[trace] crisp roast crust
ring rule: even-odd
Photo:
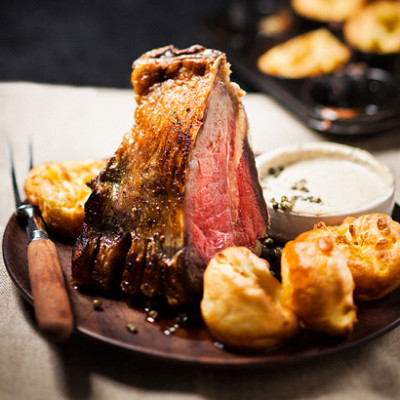
[[[92,193],[85,206],[85,217],[83,230],[76,243],[72,259],[72,281],[77,286],[92,285],[107,291],[119,285],[128,294],[143,293],[148,296],[165,295],[170,304],[186,303],[201,297],[204,268],[211,257],[218,251],[230,245],[241,245],[251,248],[257,239],[264,235],[268,222],[268,215],[257,176],[253,154],[247,139],[247,119],[239,98],[242,94],[241,90],[229,80],[230,70],[223,53],[196,45],[182,51],[170,46],[147,52],[133,64],[132,82],[137,102],[134,127],[124,137],[120,146],[98,177],[91,182]]]

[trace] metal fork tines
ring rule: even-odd
[[[15,202],[16,208],[18,210],[22,203],[20,198],[18,186],[16,177],[15,164],[14,160],[13,151],[10,139],[8,137],[6,138],[7,144],[7,150],[10,167],[12,183]]]
[[[23,203],[19,192],[14,158],[12,146],[10,139],[7,136],[7,147],[11,176],[12,184],[17,216],[28,218],[28,223],[27,228],[29,237],[32,239],[36,237],[44,238],[48,236],[45,232],[45,226],[40,216],[37,206],[30,203]],[[32,141],[29,140],[28,148],[29,156],[29,171],[33,166],[33,150]]]

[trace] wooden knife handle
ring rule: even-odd
[[[39,328],[44,335],[49,339],[56,342],[60,342],[67,339],[73,333],[74,325],[71,306],[57,252],[55,245],[48,239],[38,239],[29,243],[27,251],[28,263],[30,280],[33,297],[35,313]]]

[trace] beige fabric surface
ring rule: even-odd
[[[147,359],[109,347],[75,335],[66,343],[57,345],[47,342],[37,332],[31,306],[25,302],[10,279],[1,258],[0,267],[0,400],[114,399],[211,399],[216,400],[255,399],[400,399],[400,326],[383,336],[347,351],[294,365],[266,368],[232,370],[194,367]],[[0,229],[1,235],[13,210],[13,200],[5,147],[5,134],[10,137],[14,146],[20,184],[26,176],[28,162],[27,149],[27,137],[33,137],[35,163],[52,160],[83,159],[90,157],[108,157],[119,143],[123,134],[132,125],[134,101],[132,91],[95,88],[78,88],[17,82],[13,83],[0,83],[0,182],[2,190],[0,214]],[[256,152],[274,149],[281,145],[313,141],[339,139],[325,137],[307,129],[265,95],[249,94],[244,99],[253,137],[253,147]],[[397,184],[396,201],[400,203],[400,129],[369,137],[348,139],[344,143],[362,147],[373,152],[395,172]]]

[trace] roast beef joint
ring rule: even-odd
[[[204,268],[215,253],[229,246],[245,246],[251,249],[265,234],[269,219],[258,178],[253,154],[248,137],[248,121],[240,98],[243,94],[242,90],[229,80],[230,68],[223,53],[196,45],[184,50],[169,46],[146,53],[133,63],[132,82],[136,101],[135,122],[106,166],[90,184],[92,192],[85,206],[84,226],[73,249],[72,262],[72,282],[79,287],[89,286],[108,291],[119,287],[128,294],[166,297],[170,305],[189,303],[201,299]]]

